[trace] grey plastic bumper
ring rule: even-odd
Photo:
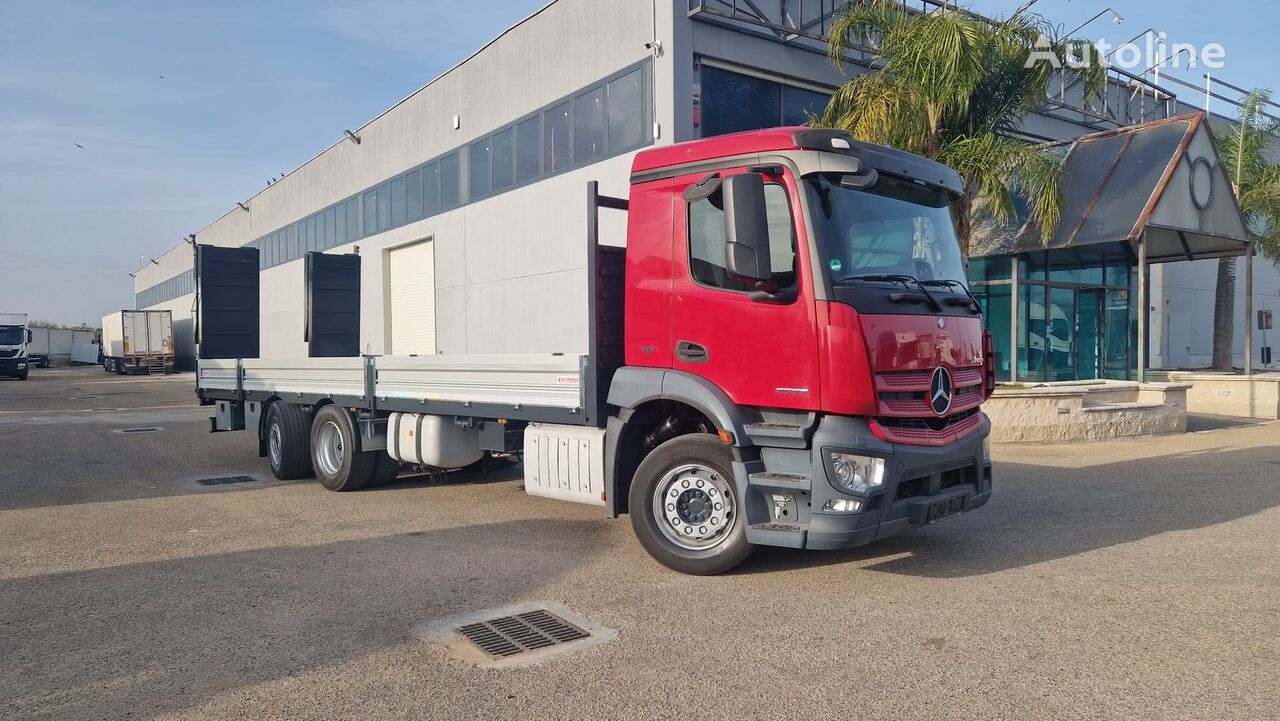
[[[789,531],[763,530],[758,512],[747,538],[754,543],[814,549],[842,549],[866,544],[948,516],[977,509],[990,499],[992,484],[990,460],[984,456],[984,440],[990,433],[990,422],[984,417],[981,426],[967,437],[945,446],[932,447],[887,443],[871,433],[865,418],[827,416],[820,420],[807,450],[763,449],[761,463],[767,470],[801,474],[810,477],[808,492],[798,495],[797,514]],[[862,496],[836,490],[828,460],[832,452],[879,457],[886,460],[885,484]],[[823,510],[830,500],[859,500],[863,506],[858,513],[839,513]],[[753,488],[756,499],[769,499],[785,490]],[[779,519],[767,519],[775,525]]]

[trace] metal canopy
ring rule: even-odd
[[[1024,217],[1018,224],[1006,225],[987,220],[976,224],[971,255],[1011,255],[1042,250],[1090,247],[1100,251],[1119,245],[1136,257],[1138,244],[1144,244],[1148,263],[1246,255],[1249,239],[1244,220],[1203,112],[1084,136],[1071,143],[1065,157],[1066,184],[1061,223],[1047,243],[1038,224]]]

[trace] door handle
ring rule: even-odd
[[[676,349],[676,354],[678,358],[686,362],[693,363],[706,363],[708,360],[708,353],[705,347],[699,344],[686,341],[678,341]]]

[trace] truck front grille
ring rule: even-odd
[[[879,431],[878,435],[892,442],[914,445],[940,446],[962,439],[982,426],[982,412],[976,407],[943,418],[931,417],[880,417],[873,420],[873,428]]]
[[[929,385],[933,371],[886,372],[875,375],[879,404],[879,415],[883,417],[922,418],[936,418],[930,405],[928,397]],[[952,369],[951,373],[954,385],[954,392],[951,411],[955,413],[975,409],[983,402],[982,387],[982,367]]]

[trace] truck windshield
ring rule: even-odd
[[[24,329],[19,326],[0,326],[0,345],[21,345],[24,341]]]
[[[823,264],[833,284],[855,284],[891,276],[909,277],[927,283],[931,281],[956,281],[960,284],[966,283],[964,267],[946,192],[882,175],[873,188],[859,191],[841,186],[838,176],[817,175],[806,178],[819,250]],[[941,285],[939,291],[950,287],[954,292],[965,293],[964,287]]]

